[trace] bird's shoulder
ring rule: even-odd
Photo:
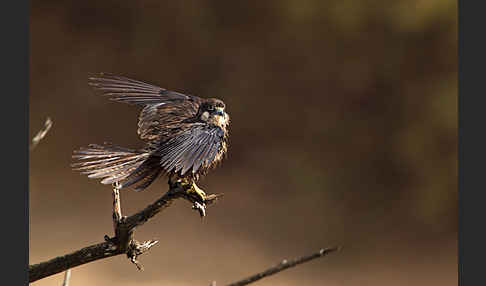
[[[181,101],[153,104],[145,106],[140,113],[138,124],[138,133],[141,139],[147,141],[158,140],[162,140],[169,135],[179,129],[185,129],[189,127],[186,121],[192,118],[197,114],[201,100],[201,99],[194,97],[190,99]]]

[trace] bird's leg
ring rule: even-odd
[[[206,198],[206,194],[202,189],[198,187],[194,181],[186,179],[182,179],[181,182],[180,182],[182,186],[186,185],[190,185],[190,187],[185,191],[189,194],[193,194],[194,195],[202,201],[200,202],[205,202]]]
[[[193,183],[192,181],[192,188],[197,195],[201,198],[203,202],[205,201],[207,196],[206,195],[206,194],[203,189],[199,188],[194,181]]]
[[[186,193],[195,197],[195,199],[199,201],[200,203],[204,203],[206,200],[207,196],[205,192],[200,188],[198,187],[192,178],[183,178],[177,177],[175,178],[171,178],[169,181],[169,185],[174,187],[178,185],[183,187],[186,189]]]

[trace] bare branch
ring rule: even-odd
[[[116,232],[117,225],[121,222],[122,218],[121,211],[121,206],[119,190],[119,184],[120,183],[116,182],[113,187],[113,224],[115,232]]]
[[[38,280],[67,270],[68,269],[97,260],[114,256],[120,254],[122,254],[112,242],[103,242],[86,247],[66,255],[57,257],[48,261],[29,266],[29,282],[33,282]]]
[[[46,135],[52,126],[52,120],[48,117],[45,122],[44,126],[35,136],[32,140],[32,141],[29,148],[30,148],[30,151],[32,151]]]
[[[65,273],[65,274],[62,286],[69,286],[69,282],[71,274],[71,270],[69,268]]]
[[[270,276],[287,269],[312,260],[321,257],[323,257],[333,252],[340,250],[340,247],[334,247],[332,248],[322,249],[317,252],[307,256],[292,260],[284,260],[279,264],[264,271],[239,281],[226,285],[229,286],[238,286],[247,285],[266,277]]]
[[[186,192],[187,187],[177,186],[169,188],[169,191],[156,201],[137,213],[129,217],[122,216],[120,199],[118,186],[116,184],[113,189],[113,221],[115,236],[111,238],[105,234],[105,242],[93,245],[63,256],[57,257],[48,261],[29,266],[29,282],[33,282],[40,279],[68,270],[65,275],[65,284],[69,279],[69,272],[71,268],[94,261],[122,254],[126,254],[130,261],[136,265],[139,270],[143,270],[143,267],[137,259],[137,257],[151,249],[159,241],[155,240],[149,240],[141,243],[133,238],[133,232],[135,228],[143,224],[158,213],[164,209],[171,205],[172,201],[178,198],[183,198],[193,203],[193,208],[199,211],[202,217],[204,215],[206,206],[216,201],[220,195],[208,195],[206,201],[202,202],[195,197]],[[340,250],[340,246],[331,248],[323,249],[315,253],[293,260],[284,260],[279,264],[264,271],[234,283],[229,284],[228,286],[238,286],[247,285],[266,277],[273,275],[279,272],[298,265],[329,254],[330,253]],[[214,280],[211,285],[217,285]]]
[[[119,191],[116,185],[113,191],[113,216],[115,236],[111,238],[105,234],[105,242],[100,243],[86,247],[82,249],[66,255],[57,257],[48,261],[29,266],[29,283],[40,279],[59,273],[68,269],[94,261],[122,254],[126,254],[130,261],[136,265],[139,270],[144,269],[137,260],[138,256],[146,252],[159,241],[154,240],[150,240],[140,243],[133,238],[133,232],[135,228],[142,225],[151,218],[171,204],[173,200],[180,198],[190,201],[194,206],[197,202],[201,208],[205,209],[206,204],[212,204],[220,195],[209,195],[204,202],[198,201],[199,199],[187,193],[187,186],[182,186],[178,185],[169,187],[171,188],[162,197],[139,212],[129,217],[123,217],[120,204]]]
[[[165,195],[141,211],[131,216],[126,218],[125,223],[130,230],[133,230],[137,227],[142,225],[151,218],[164,209],[170,206],[173,200],[179,198],[183,198],[193,203],[193,209],[197,210],[200,212],[201,216],[205,216],[201,214],[201,212],[205,214],[205,208],[206,206],[214,203],[218,198],[222,196],[221,194],[211,194],[206,196],[206,200],[202,202],[196,197],[190,194],[186,193],[187,185],[186,187],[180,186],[176,186],[168,191]],[[201,207],[204,211],[201,211],[200,209]]]

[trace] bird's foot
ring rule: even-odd
[[[203,203],[206,201],[206,197],[207,197],[206,193],[193,182],[189,182],[185,180],[181,180],[179,183],[181,184],[181,186],[187,187],[186,192],[187,194],[195,196],[195,198],[199,201]]]
[[[186,192],[189,194],[195,195],[197,198],[201,200],[201,202],[205,202],[206,200],[206,193],[193,182],[191,185],[191,186]]]
[[[208,195],[192,181],[182,178],[184,179],[178,179],[175,183],[169,182],[170,188],[177,188],[182,187],[186,195],[186,199],[187,199],[193,203],[193,209],[199,211],[200,216],[203,217],[206,215],[206,206],[212,204],[217,201],[218,198],[222,196],[222,194],[210,194]]]
[[[187,194],[192,198],[190,199],[193,203],[193,207],[192,208],[198,211],[202,219],[206,214],[205,207],[206,209],[206,205],[205,202],[207,197],[206,193],[193,182],[184,180],[181,180],[177,182],[186,189],[186,194]]]

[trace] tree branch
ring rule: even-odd
[[[66,255],[57,257],[48,261],[29,266],[29,282],[33,282],[38,280],[67,270],[74,267],[98,260],[122,254],[126,254],[130,261],[136,265],[139,270],[143,270],[143,268],[137,260],[138,256],[148,251],[157,241],[151,240],[140,243],[133,238],[133,232],[135,228],[142,225],[151,218],[171,204],[173,200],[180,198],[185,199],[193,203],[193,209],[198,210],[201,216],[205,215],[205,206],[212,203],[221,195],[208,195],[205,201],[201,201],[196,197],[191,195],[186,192],[187,186],[174,185],[170,187],[169,191],[156,201],[134,215],[127,217],[121,216],[121,210],[119,194],[119,190],[117,186],[114,187],[113,194],[114,198],[113,203],[113,220],[115,236],[111,238],[105,234],[105,242],[100,243],[89,246]]]
[[[48,261],[33,265],[29,265],[29,282],[33,282],[40,279],[56,274],[71,268],[97,260],[117,255],[122,253],[110,242],[102,242],[104,243],[95,244],[66,255],[57,257]]]
[[[65,274],[62,286],[69,286],[69,282],[71,274],[71,270],[69,268],[65,273]]]
[[[52,126],[52,120],[48,117],[45,122],[44,125],[44,126],[34,137],[29,147],[30,151],[32,151],[45,136]]]
[[[247,285],[266,277],[270,276],[287,269],[298,265],[315,259],[321,257],[323,257],[333,252],[340,250],[340,247],[334,247],[332,248],[322,249],[317,252],[310,255],[306,256],[296,259],[288,261],[289,260],[284,260],[277,265],[268,269],[264,271],[251,276],[244,279],[227,285],[228,286],[240,286]]]

